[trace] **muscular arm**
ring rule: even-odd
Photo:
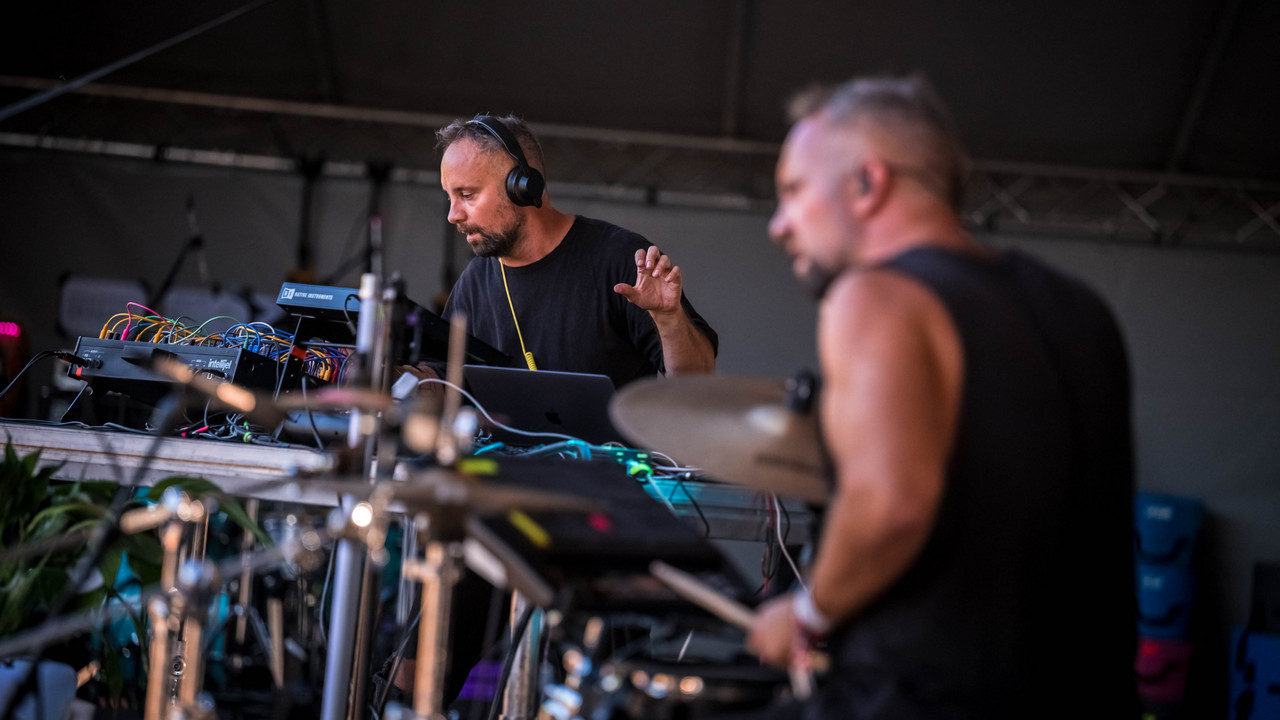
[[[836,485],[809,582],[815,608],[836,624],[853,616],[906,572],[923,548],[931,532],[944,487],[945,468],[955,430],[962,362],[958,340],[943,307],[925,289],[904,278],[882,271],[842,277],[828,290],[819,318],[819,355],[824,377],[821,412],[824,437],[836,470]],[[797,629],[789,597],[763,606],[751,631],[748,645],[768,662],[786,665]]]
[[[823,614],[836,621],[852,616],[900,577],[918,556],[930,534],[944,487],[945,469],[954,434],[960,386],[961,354],[954,330],[941,304],[921,286],[889,272],[869,272],[841,281],[831,289],[819,319],[819,353],[825,381],[821,411],[824,436],[837,471],[835,492],[827,512],[828,521],[813,568],[812,589],[815,605]]]

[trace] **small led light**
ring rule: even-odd
[[[648,688],[650,681],[649,675],[642,670],[635,670],[630,676],[630,681],[632,686],[641,690],[645,690]]]
[[[364,502],[360,502],[354,507],[351,514],[351,522],[356,526],[362,528],[369,527],[373,519],[373,510],[371,504]]]
[[[647,694],[655,699],[662,699],[674,688],[676,684],[673,677],[665,673],[657,673],[652,676],[650,685],[644,690]]]
[[[705,686],[704,682],[701,677],[692,675],[681,678],[679,682],[679,688],[681,693],[687,696],[696,696],[701,693]]]

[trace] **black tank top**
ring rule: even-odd
[[[963,381],[957,431],[935,528],[918,560],[906,574],[831,639],[837,667],[822,701],[826,717],[875,718],[1133,717],[1136,701],[1132,672],[1136,639],[1131,530],[1133,484],[1128,365],[1122,338],[1109,310],[1093,292],[1017,252],[989,257],[930,248],[916,248],[891,259],[878,270],[903,274],[931,290],[947,309],[963,348]]]

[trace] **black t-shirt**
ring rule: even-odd
[[[640,235],[605,222],[578,216],[561,243],[547,256],[529,265],[504,269],[512,303],[508,305],[498,258],[473,258],[454,286],[444,311],[446,319],[459,312],[466,314],[469,333],[515,358],[517,366],[523,366],[521,346],[512,316],[513,305],[526,350],[532,354],[539,369],[603,374],[610,376],[616,386],[664,371],[661,341],[651,317],[612,290],[617,283],[634,284],[636,278],[635,251],[652,245]],[[682,296],[683,307],[695,325],[711,342],[713,349],[718,348],[718,336]]]

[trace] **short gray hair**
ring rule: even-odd
[[[919,167],[913,167],[939,189],[947,202],[958,212],[963,204],[968,166],[967,156],[949,111],[928,82],[922,76],[880,77],[859,78],[834,86],[817,86],[798,93],[787,106],[792,123],[820,114],[833,125],[850,126],[866,122],[894,139],[905,142],[919,153]]]
[[[470,119],[456,119],[452,123],[436,131],[436,148],[442,152],[455,142],[464,139],[469,139],[485,149],[507,154],[506,150],[498,139],[482,126],[472,123]],[[530,165],[538,169],[545,175],[545,161],[540,143],[524,120],[513,115],[491,116],[505,126],[518,141],[524,154]]]

